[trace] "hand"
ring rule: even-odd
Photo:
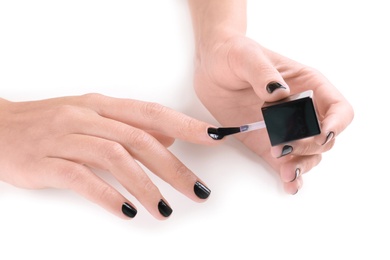
[[[0,180],[4,181],[19,187],[35,189],[50,187],[62,189],[70,189],[76,192],[122,218],[134,217],[137,212],[136,207],[115,189],[96,175],[92,169],[108,170],[156,219],[164,219],[172,213],[172,209],[159,191],[139,165],[138,161],[175,188],[196,202],[202,202],[209,196],[210,191],[201,180],[176,158],[166,147],[173,143],[175,137],[194,143],[209,145],[217,143],[206,134],[209,125],[158,104],[127,99],[116,99],[97,94],[88,94],[82,96],[66,97],[30,102],[11,102],[0,98]]]
[[[354,113],[352,107],[337,89],[319,72],[312,68],[308,67],[265,48],[242,34],[209,44],[203,44],[198,51],[198,60],[195,73],[195,89],[199,98],[216,119],[224,126],[237,126],[262,120],[261,108],[264,103],[279,100],[289,95],[307,90],[313,90],[322,131],[320,135],[279,146],[271,147],[268,136],[265,130],[236,135],[247,147],[262,157],[278,172],[283,183],[285,191],[294,195],[302,185],[302,175],[310,170],[321,161],[321,154],[333,147],[336,138],[352,121]]]

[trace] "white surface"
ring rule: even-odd
[[[388,30],[390,22],[385,1],[374,0],[370,1],[262,1],[250,0],[248,34],[265,46],[322,71],[354,105],[356,116],[349,128],[339,136],[335,148],[324,155],[322,163],[305,176],[303,189],[295,197],[284,194],[278,178],[264,163],[232,138],[222,146],[209,148],[178,142],[170,149],[205,181],[213,191],[209,201],[203,204],[196,204],[158,180],[155,180],[174,209],[174,213],[168,221],[156,221],[135,201],[140,212],[133,221],[120,220],[97,206],[67,191],[51,190],[34,191],[18,189],[0,182],[0,259],[149,259],[262,259],[390,259],[388,247],[390,230],[388,205],[390,196],[388,159],[389,137],[385,124],[388,119],[388,63],[390,59]],[[0,97],[16,101],[97,92],[114,96],[156,101],[206,121],[215,122],[197,100],[192,89],[191,73],[193,48],[190,19],[185,1],[95,1],[79,0],[57,1],[48,0],[18,1],[0,0]]]

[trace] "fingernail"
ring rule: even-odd
[[[207,133],[208,131],[208,135],[213,139],[216,140],[220,140],[224,137],[222,136],[218,133],[218,129],[216,128],[208,128]]]
[[[295,174],[294,179],[293,179],[289,182],[294,182],[299,176],[301,172],[300,168],[298,168],[295,170]]]
[[[334,136],[334,132],[332,131],[331,131],[327,134],[325,142],[321,145],[324,145],[331,141],[332,140]]]
[[[123,214],[127,216],[127,217],[134,218],[136,216],[137,212],[137,210],[129,204],[126,202],[122,204],[122,210]]]
[[[271,94],[277,89],[282,88],[286,89],[286,87],[285,87],[281,84],[277,82],[270,82],[266,87],[267,92]]]
[[[194,191],[197,196],[201,199],[205,199],[208,198],[211,192],[212,191],[203,184],[198,181],[197,181],[194,186]]]
[[[161,199],[158,204],[158,209],[162,216],[163,215],[165,217],[169,217],[173,211],[164,200]]]
[[[282,150],[282,152],[280,156],[278,158],[282,157],[289,154],[293,151],[293,147],[289,145],[285,145]]]

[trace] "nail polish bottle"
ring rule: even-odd
[[[265,103],[261,110],[262,112],[269,138],[272,146],[274,146],[292,141],[309,137],[320,134],[321,130],[313,100],[313,91],[309,90],[304,92],[292,95],[280,101]]]

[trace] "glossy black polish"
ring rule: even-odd
[[[130,218],[134,218],[136,216],[137,212],[137,210],[129,204],[125,202],[125,203],[122,204],[122,210],[123,214]]]
[[[207,199],[209,196],[211,192],[211,190],[205,186],[205,185],[198,181],[197,181],[194,186],[194,193],[201,199]]]
[[[158,204],[158,209],[161,215],[165,217],[169,217],[172,213],[173,211],[164,200],[161,199]]]
[[[221,140],[223,137],[220,136],[218,132],[218,129],[216,128],[208,128],[208,134],[212,139],[217,140]]]
[[[279,157],[279,158],[285,156],[289,154],[293,151],[293,147],[289,145],[285,145],[282,150],[282,152],[280,156]]]
[[[277,82],[270,82],[266,87],[267,92],[271,94],[277,89],[282,88],[286,89],[283,85]]]
[[[208,134],[212,139],[216,140],[220,140],[226,136],[227,135],[235,134],[241,132],[240,127],[221,127],[219,128],[208,128]]]
[[[327,134],[325,142],[321,145],[324,145],[328,143],[328,142],[332,140],[334,136],[334,132],[332,131]]]
[[[290,182],[294,182],[300,175],[301,171],[300,168],[296,168],[295,172],[295,176],[294,177]]]

